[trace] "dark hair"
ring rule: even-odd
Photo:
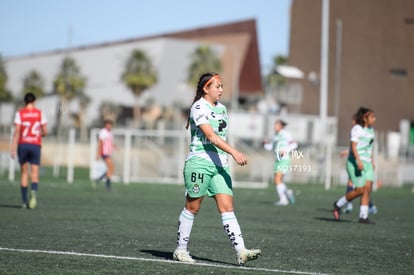
[[[191,105],[191,106],[197,101],[204,95],[204,87],[205,85],[210,79],[218,74],[214,72],[209,72],[202,74],[199,79],[197,86],[196,94]],[[186,124],[186,129],[188,129],[189,125],[190,117],[188,114],[187,126]],[[211,85],[211,83],[210,82],[207,86],[207,87]],[[191,111],[191,107],[190,108],[190,113]]]
[[[275,123],[279,123],[283,126],[281,127],[285,127],[287,124],[288,123],[283,120],[279,119],[278,121],[277,119]]]
[[[26,93],[24,97],[25,106],[26,105],[30,103],[32,103],[36,100],[36,96],[33,93],[29,92],[30,93]]]
[[[355,115],[355,122],[361,126],[365,126],[365,123],[364,118],[367,114],[372,113],[373,113],[373,110],[369,108],[365,107],[360,107],[357,111]]]
[[[111,119],[105,119],[104,121],[104,125],[111,124],[112,126],[113,122]]]

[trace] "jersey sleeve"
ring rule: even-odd
[[[17,112],[15,113],[14,124],[19,125],[21,125],[22,124],[21,117],[19,112]]]
[[[107,135],[106,136],[106,131],[103,130],[105,129],[101,129],[98,134],[98,139],[100,140],[104,140],[105,139]]]
[[[40,124],[42,125],[46,125],[48,121],[47,120],[45,113],[42,111],[41,112],[41,119]]]
[[[358,142],[360,138],[363,134],[363,130],[361,126],[359,125],[355,125],[351,130],[351,139],[350,137],[351,142]]]
[[[191,109],[191,115],[196,126],[198,126],[202,124],[208,124],[209,122],[209,110],[199,102],[194,105],[193,106]]]

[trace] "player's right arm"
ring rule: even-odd
[[[13,159],[16,155],[18,143],[20,137],[21,131],[21,126],[22,122],[21,120],[20,113],[16,111],[14,121],[15,128],[12,139],[11,148],[11,156]]]
[[[227,143],[227,142],[218,136],[214,131],[214,130],[210,124],[202,124],[198,126],[208,140],[214,145],[220,149],[231,155],[233,158],[237,163],[238,164],[242,166],[247,164],[247,159],[242,153],[238,151]]]
[[[103,155],[103,142],[105,138],[105,133],[103,129],[101,129],[98,134],[98,143],[96,159],[98,160],[101,159],[102,155]]]
[[[356,160],[357,166],[359,170],[363,170],[364,167],[359,155],[357,148],[358,143],[360,139],[363,134],[363,130],[361,126],[357,124],[353,126],[351,130],[351,151]]]
[[[11,157],[14,158],[16,157],[17,148],[18,142],[20,135],[21,128],[20,124],[15,124],[15,128],[12,139],[11,150]]]
[[[351,145],[351,149],[355,158],[357,165],[357,166],[359,170],[363,170],[364,166],[359,156],[357,148],[357,142],[353,142],[352,140]]]
[[[99,139],[98,143],[97,152],[96,159],[98,160],[100,159],[102,155],[102,151],[103,143],[102,139]]]

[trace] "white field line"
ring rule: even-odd
[[[286,270],[251,267],[237,266],[217,264],[201,263],[197,262],[192,264],[190,263],[185,263],[171,260],[159,259],[153,259],[137,257],[119,256],[114,255],[94,254],[83,253],[62,251],[44,250],[18,249],[12,248],[0,247],[0,251],[7,251],[27,253],[38,253],[60,255],[65,255],[85,257],[106,258],[122,260],[130,260],[152,262],[160,262],[172,264],[183,264],[201,266],[215,267],[219,268],[234,269],[246,270],[250,271],[273,272],[295,274],[318,275],[323,275],[326,273],[320,273],[310,272],[291,270],[290,271]]]

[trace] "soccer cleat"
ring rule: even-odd
[[[333,215],[336,220],[340,220],[340,209],[336,204],[336,202],[334,202],[333,207],[334,205]]]
[[[347,203],[345,208],[342,212],[346,214],[351,212],[353,210],[353,206],[351,202],[349,202]]]
[[[31,195],[29,203],[29,205],[28,205],[30,209],[34,209],[36,207],[37,203],[36,195],[36,191],[31,191]]]
[[[295,203],[295,199],[294,195],[293,190],[289,189],[286,191],[286,194],[288,198],[290,204],[294,204]]]
[[[260,255],[261,257],[261,250],[259,249],[250,249],[252,250],[246,249],[244,249],[238,253],[237,254],[237,261],[239,265],[243,265],[247,262],[252,260],[256,260]]]
[[[195,261],[190,255],[188,251],[184,249],[176,249],[173,254],[173,260],[182,262],[191,263],[195,263]]]
[[[374,204],[371,208],[370,206],[368,212],[370,214],[377,214],[378,212],[377,208]]]
[[[358,222],[362,224],[374,224],[376,223],[372,221],[367,218],[363,219],[365,218],[359,218],[359,221]]]
[[[22,205],[23,206],[20,208],[25,209],[29,208],[27,203],[23,202]]]

